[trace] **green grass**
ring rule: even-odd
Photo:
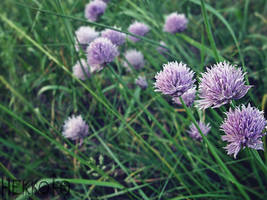
[[[26,193],[14,194],[4,194],[0,199],[64,199],[64,193],[52,190],[48,193],[44,193],[45,188],[37,188],[41,181],[46,181],[50,186],[54,181],[60,183],[67,182],[71,188],[65,199],[173,199],[263,199],[266,195],[267,153],[262,151],[241,150],[236,160],[227,155],[223,147],[227,145],[221,140],[222,132],[219,128],[230,105],[223,106],[219,109],[208,109],[205,113],[205,120],[212,125],[211,131],[202,143],[192,140],[186,132],[192,121],[195,122],[204,115],[197,110],[173,104],[170,98],[155,92],[153,86],[155,73],[162,68],[162,64],[174,60],[186,62],[198,75],[208,66],[222,60],[227,60],[241,67],[246,73],[246,82],[254,86],[245,97],[234,103],[238,105],[250,103],[262,110],[266,110],[267,80],[267,44],[266,29],[267,3],[263,0],[254,1],[246,0],[239,1],[183,0],[177,1],[167,0],[161,1],[143,0],[111,0],[106,12],[97,23],[88,22],[83,15],[86,0],[2,0],[0,8],[0,137],[0,177],[17,180],[38,180],[34,193],[29,186],[28,190],[32,195]],[[79,26],[86,25],[95,27],[99,31],[117,25],[125,34],[129,25],[134,19],[149,24],[151,31],[138,43],[134,44],[128,41],[120,50],[120,56],[100,72],[96,73],[89,79],[82,81],[72,75],[72,65],[85,56],[74,51],[74,32]],[[81,146],[62,137],[62,124],[72,114],[81,114],[88,124],[90,134]],[[185,13],[189,20],[188,27],[185,32],[173,35],[163,32],[164,16],[174,11]],[[122,65],[124,60],[123,53],[131,47],[143,52],[146,62],[145,69],[128,73]],[[147,76],[149,87],[143,91],[134,84],[135,78],[141,74]],[[155,50],[161,40],[165,42],[170,53],[165,58]],[[264,140],[266,150],[266,138]]]

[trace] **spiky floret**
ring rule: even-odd
[[[224,61],[218,63],[212,67],[207,69],[207,72],[201,74],[199,89],[199,94],[200,100],[196,101],[198,108],[203,109],[210,108],[208,107],[216,108],[228,103],[232,100],[242,98],[248,91],[252,86],[245,85],[244,77],[245,73],[242,72],[241,68],[237,68],[233,65],[229,64],[230,63]]]
[[[249,104],[247,107],[243,105],[233,110],[230,108],[229,112],[226,113],[226,118],[221,126],[221,130],[226,134],[222,136],[222,140],[228,142],[228,144],[225,148],[229,155],[234,155],[235,159],[237,155],[241,149],[246,147],[258,150],[264,150],[263,145],[262,138],[264,135],[263,131],[266,126],[266,121],[264,117],[263,111],[259,111],[258,109],[253,107]]]
[[[175,62],[170,62],[166,64],[163,65],[163,70],[157,73],[155,77],[156,81],[154,85],[156,89],[154,90],[157,91],[161,92],[166,95],[169,95],[173,97],[178,97],[182,95],[186,92],[191,88],[192,88],[195,81],[194,79],[193,81],[194,72],[191,71],[186,65],[181,62],[179,64],[176,60]]]

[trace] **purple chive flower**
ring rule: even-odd
[[[63,136],[72,140],[82,139],[87,136],[88,136],[88,128],[89,128],[85,121],[82,119],[81,115],[77,116],[72,116],[65,120],[63,128]]]
[[[87,49],[87,61],[90,66],[99,66],[113,61],[115,57],[119,55],[118,49],[117,48],[109,39],[100,37],[100,38],[95,39],[94,41],[90,43],[89,47]]]
[[[140,36],[144,36],[148,31],[149,33],[150,28],[145,24],[140,22],[135,21],[134,23],[129,26],[128,31],[133,34]],[[133,36],[129,36],[129,39],[133,41],[134,42],[138,42],[140,39]]]
[[[262,137],[265,135],[263,131],[267,123],[264,117],[263,111],[260,111],[256,108],[250,106],[250,103],[247,107],[244,105],[233,110],[230,107],[230,111],[226,113],[226,118],[220,128],[224,131],[226,135],[223,135],[222,138],[223,141],[227,141],[229,144],[225,147],[228,155],[234,155],[234,159],[241,149],[246,147],[258,150],[264,150],[263,146]]]
[[[191,71],[186,65],[181,62],[179,64],[176,60],[175,62],[169,62],[168,64],[164,64],[163,66],[163,70],[157,73],[155,77],[156,81],[154,85],[156,89],[154,90],[157,91],[161,92],[166,95],[170,95],[173,97],[178,97],[182,95],[186,92],[191,88],[192,88],[195,81],[194,79],[193,81],[194,72]]]
[[[234,66],[226,62],[220,62],[212,67],[207,69],[207,72],[203,73],[201,79],[200,77],[199,94],[200,100],[196,101],[197,105],[200,109],[205,109],[209,107],[216,108],[228,103],[234,99],[239,99],[243,97],[247,93],[251,86],[245,85],[244,78],[245,73],[242,73],[241,68],[237,68]]]
[[[79,61],[74,65],[72,69],[73,71],[74,76],[75,76],[80,79],[83,80],[87,79],[86,78],[86,77],[90,77],[90,71],[88,67],[88,65],[85,59],[81,59],[79,63]]]
[[[86,5],[85,10],[85,17],[89,20],[95,22],[93,21],[97,21],[98,18],[102,15],[103,15],[106,9],[107,5],[104,1],[98,0],[94,0],[92,1]]]
[[[194,87],[190,89],[181,96],[181,97],[187,106],[190,107],[193,105],[195,99],[196,93],[196,87]],[[173,98],[174,103],[181,105],[182,105],[181,101],[180,101],[179,97],[175,97],[177,98]]]
[[[101,36],[106,38],[110,39],[111,42],[115,45],[119,46],[125,43],[126,34],[125,36],[125,34],[114,30],[109,29],[105,29],[107,30],[102,31]]]
[[[149,86],[148,85],[146,78],[147,77],[139,76],[138,77],[135,81],[136,84],[143,89],[145,89]]]
[[[81,26],[75,33],[76,41],[76,45],[75,43],[76,50],[79,50],[79,46],[80,47],[85,51],[90,42],[91,42],[96,38],[98,37],[99,33],[94,30],[95,29],[87,26]]]
[[[163,48],[165,47],[158,46],[156,50],[161,54],[163,54],[169,51],[167,50],[169,49]],[[164,46],[166,46],[166,44],[162,41],[159,43]]]
[[[184,14],[178,14],[177,12],[173,12],[175,13],[172,13],[166,17],[164,28],[163,28],[165,32],[168,32],[172,34],[178,33],[184,31],[187,27],[188,20],[187,19]]]
[[[131,67],[133,67],[137,70],[138,70],[144,67],[145,63],[143,54],[139,51],[133,50],[128,50],[127,52],[126,50],[125,57],[126,61],[127,59],[127,63],[125,60],[124,65],[126,67],[128,71],[131,71]]]
[[[189,128],[191,128],[186,132],[188,132],[190,137],[196,140],[201,141],[203,140],[201,139],[203,139],[196,126],[192,123]],[[211,129],[209,123],[207,124],[204,123],[200,121],[199,120],[198,125],[200,129],[204,135],[208,135],[207,134],[210,130]]]

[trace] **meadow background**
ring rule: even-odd
[[[46,194],[43,187],[30,197],[25,193],[11,196],[3,195],[2,199],[134,199],[264,199],[267,195],[266,189],[267,183],[267,152],[259,151],[259,157],[246,149],[241,151],[236,159],[227,155],[223,147],[227,144],[221,140],[222,131],[219,129],[229,105],[224,106],[219,109],[208,109],[205,114],[206,121],[213,127],[207,137],[218,157],[213,154],[205,142],[198,142],[190,138],[186,132],[191,122],[190,118],[179,105],[173,104],[170,98],[155,92],[153,86],[155,73],[162,69],[162,64],[176,60],[185,62],[198,74],[218,60],[226,60],[247,70],[247,77],[250,84],[254,86],[243,99],[236,101],[237,105],[250,103],[254,106],[266,112],[267,88],[267,2],[263,0],[228,0],[220,1],[206,0],[204,5],[198,0],[111,0],[105,13],[96,23],[90,23],[84,17],[84,10],[87,0],[2,0],[0,7],[0,165],[0,177],[24,180],[42,179],[49,181],[55,177],[57,182],[68,181],[71,185],[69,194],[64,195],[56,190]],[[71,73],[72,67],[81,56],[74,49],[74,32],[82,25],[92,26],[99,31],[115,25],[125,32],[134,19],[149,24],[151,30],[141,42],[133,44],[129,41],[120,48],[121,54],[110,66],[95,74],[85,81],[76,80]],[[90,134],[81,146],[62,137],[63,121],[73,114],[81,114],[89,126]],[[165,16],[175,11],[185,14],[189,21],[186,31],[173,35],[162,31]],[[145,68],[128,73],[122,65],[124,59],[123,54],[129,48],[135,48],[143,53],[146,61]],[[144,90],[135,85],[134,79],[141,74],[148,78],[148,88]],[[155,50],[162,39],[171,53],[165,57]],[[199,116],[195,109],[193,115]],[[264,142],[266,150],[266,137]]]

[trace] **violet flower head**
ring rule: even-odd
[[[201,109],[205,109],[210,107],[217,108],[223,105],[228,103],[232,100],[242,98],[248,91],[252,86],[245,85],[244,77],[245,73],[242,72],[241,68],[237,68],[234,66],[226,62],[220,62],[212,67],[207,69],[207,72],[203,73],[201,79],[200,77],[199,94],[200,100],[196,101],[197,103],[197,107]]]
[[[133,67],[137,70],[138,70],[144,67],[145,63],[143,54],[139,51],[137,51],[132,49],[127,51],[126,50],[125,56],[125,60],[126,58],[127,62],[125,61],[123,65],[127,68],[128,71],[131,71],[131,67]]]
[[[169,95],[175,98],[181,96],[191,88],[192,88],[195,81],[194,79],[193,81],[194,72],[191,71],[186,65],[181,62],[179,64],[176,60],[175,62],[169,62],[168,64],[164,64],[163,66],[163,70],[157,73],[155,77],[156,81],[154,85],[156,89],[154,90],[157,91],[161,92],[166,95]]]
[[[186,105],[189,107],[191,107],[193,104],[195,99],[196,93],[196,87],[193,87],[191,88],[182,95],[181,96],[181,97]],[[182,105],[182,104],[179,97],[175,97],[177,98],[173,98],[174,103],[179,104],[177,105]]]
[[[82,80],[86,80],[86,77],[90,77],[90,73],[91,74],[89,69],[88,66],[88,65],[85,59],[81,59],[79,63],[79,61],[74,65],[72,69],[73,71],[74,76],[75,76],[80,79]]]
[[[190,137],[196,140],[200,141],[204,140],[203,139],[196,126],[192,123],[190,126],[188,131],[186,132],[188,132]],[[198,125],[200,129],[204,135],[207,135],[211,128],[210,127],[209,123],[207,124],[204,123],[200,121],[199,120]]]
[[[118,49],[117,48],[109,39],[100,37],[100,38],[95,39],[94,41],[90,43],[89,47],[87,49],[87,61],[90,66],[102,65],[113,61],[115,57],[119,55]]]
[[[188,20],[187,19],[184,14],[178,14],[177,12],[173,12],[175,13],[172,13],[166,17],[165,24],[163,30],[172,34],[178,33],[184,31],[187,27]]]
[[[142,76],[138,76],[138,77],[135,81],[135,82],[140,88],[145,89],[148,87],[148,83],[147,82],[146,77]]]
[[[263,111],[260,111],[256,108],[250,106],[250,103],[247,107],[244,105],[238,107],[234,110],[230,109],[226,114],[226,118],[220,128],[224,131],[225,135],[222,136],[222,140],[229,143],[225,148],[229,156],[233,154],[235,159],[240,150],[246,147],[258,150],[264,150],[263,145],[262,138],[265,134],[262,132],[267,124],[264,116]]]
[[[91,22],[97,21],[98,18],[102,15],[103,15],[106,9],[107,5],[104,1],[98,0],[94,0],[92,1],[86,5],[85,10],[85,16],[88,20],[93,21]]]
[[[144,36],[145,34],[149,32],[150,29],[146,24],[139,22],[136,21],[130,25],[128,29],[129,32],[136,35],[140,36]],[[138,42],[140,39],[136,37],[132,36],[128,36],[130,37],[128,38],[134,42]]]
[[[88,26],[81,26],[76,32],[75,30],[76,44],[75,43],[76,50],[79,50],[79,46],[80,47],[85,51],[90,42],[91,42],[96,38],[98,37],[99,33],[95,31],[95,29]]]
[[[125,43],[126,34],[125,36],[125,34],[114,30],[109,29],[105,29],[107,30],[102,31],[101,36],[106,38],[110,39],[111,42],[115,45],[119,46]]]
[[[169,51],[167,50],[169,49],[163,48],[165,47],[158,46],[156,50],[161,54],[163,54]],[[162,41],[159,43],[164,46],[166,46],[166,44]]]
[[[63,128],[63,136],[72,140],[82,139],[87,136],[88,136],[88,128],[89,128],[85,121],[82,119],[81,115],[77,116],[74,116],[74,115],[65,120]]]

